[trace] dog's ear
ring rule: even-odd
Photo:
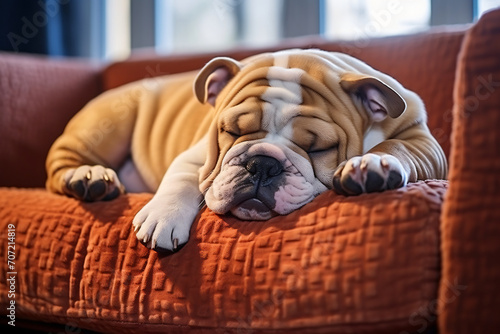
[[[383,121],[388,115],[392,118],[398,118],[406,109],[406,102],[395,90],[380,80],[374,77],[357,73],[348,72],[342,75],[340,83],[341,87],[347,92],[356,96],[361,99],[366,110],[372,115],[372,119],[376,122]]]
[[[242,65],[234,59],[225,57],[218,57],[208,62],[198,74],[194,83],[194,91],[197,98],[201,103],[208,103],[214,106],[216,98],[229,81],[240,71]]]

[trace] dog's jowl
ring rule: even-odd
[[[445,178],[447,167],[443,151],[428,130],[424,105],[416,94],[406,89],[394,79],[347,55],[316,50],[289,50],[257,55],[242,61],[216,57],[197,73],[187,73],[138,81],[104,93],[89,103],[70,122],[63,133],[52,146],[47,159],[47,189],[86,201],[110,200],[126,192],[155,192],[153,198],[136,216],[133,222],[138,238],[152,249],[175,250],[188,240],[190,227],[203,202],[217,214],[231,214],[243,220],[265,220],[277,215],[285,215],[312,201],[317,195],[329,189],[345,195],[354,195],[397,188],[420,179]]]

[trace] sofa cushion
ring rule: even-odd
[[[450,187],[443,210],[443,240],[442,244],[443,260],[443,286],[449,281],[461,290],[442,289],[440,293],[439,321],[441,333],[496,333],[500,327],[499,307],[500,293],[499,285],[500,275],[499,257],[500,253],[500,67],[500,45],[498,41],[500,33],[500,10],[495,10],[484,15],[472,29],[467,33],[459,60],[454,96],[454,122],[452,138],[452,151],[450,162]]]
[[[446,180],[413,183],[402,189],[347,198],[328,191],[292,214],[261,222],[242,222],[230,216],[218,216],[207,209],[203,210],[193,225],[189,242],[176,254],[161,254],[149,250],[136,240],[131,223],[134,215],[152,196],[148,194],[128,194],[110,202],[84,203],[40,190],[0,189],[0,254],[6,259],[8,226],[15,230],[15,268],[7,268],[7,260],[0,263],[0,306],[4,313],[9,304],[7,272],[16,271],[16,315],[18,319],[75,324],[83,328],[110,333],[152,333],[157,331],[200,332],[218,329],[236,333],[249,330],[274,333],[282,332],[374,333],[396,333],[430,327],[429,310],[437,296],[440,269],[439,234],[439,219],[442,201],[447,185]]]

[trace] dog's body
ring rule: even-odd
[[[173,249],[188,240],[190,227],[204,198],[208,207],[217,213],[223,214],[229,212],[242,219],[261,220],[288,213],[311,201],[317,195],[330,188],[347,195],[397,188],[417,179],[445,178],[447,166],[443,151],[428,131],[424,106],[416,94],[405,89],[395,80],[346,55],[315,50],[292,50],[258,55],[240,62],[227,58],[215,58],[199,72],[142,80],[105,93],[88,104],[68,125],[64,133],[54,144],[47,159],[48,189],[89,201],[113,198],[124,192],[156,191],[154,197],[134,218],[138,238],[152,248]]]

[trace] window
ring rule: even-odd
[[[489,10],[500,6],[500,1],[498,0],[478,0],[476,4],[476,17],[480,17],[483,13]]]
[[[429,28],[430,16],[430,0],[373,0],[369,1],[365,0],[335,1],[326,1],[325,16],[326,14],[324,35],[329,38],[340,39],[361,39],[373,37],[411,33]]]
[[[359,39],[413,33],[427,29],[433,25],[470,23],[485,11],[494,7],[500,6],[500,0],[352,0],[346,1],[330,0],[157,0],[157,27],[156,47],[161,53],[211,51],[230,48],[238,45],[253,46],[265,46],[278,43],[282,38],[316,34],[331,39]]]
[[[41,53],[56,56],[76,56],[112,60],[123,59],[142,48],[164,54],[195,52],[214,52],[239,46],[262,47],[276,44],[286,38],[310,35],[319,35],[329,39],[360,39],[417,32],[439,25],[471,23],[489,9],[500,6],[500,0],[266,0],[38,0],[40,1],[20,0],[16,1],[0,1],[0,33],[7,38],[0,39],[0,50]]]
[[[281,20],[281,12],[284,0],[253,0],[249,1],[235,0],[159,0],[156,7],[157,29],[156,47],[161,53],[182,52],[213,51],[233,47],[240,44],[251,45],[263,45],[275,43],[281,38],[280,24]]]

